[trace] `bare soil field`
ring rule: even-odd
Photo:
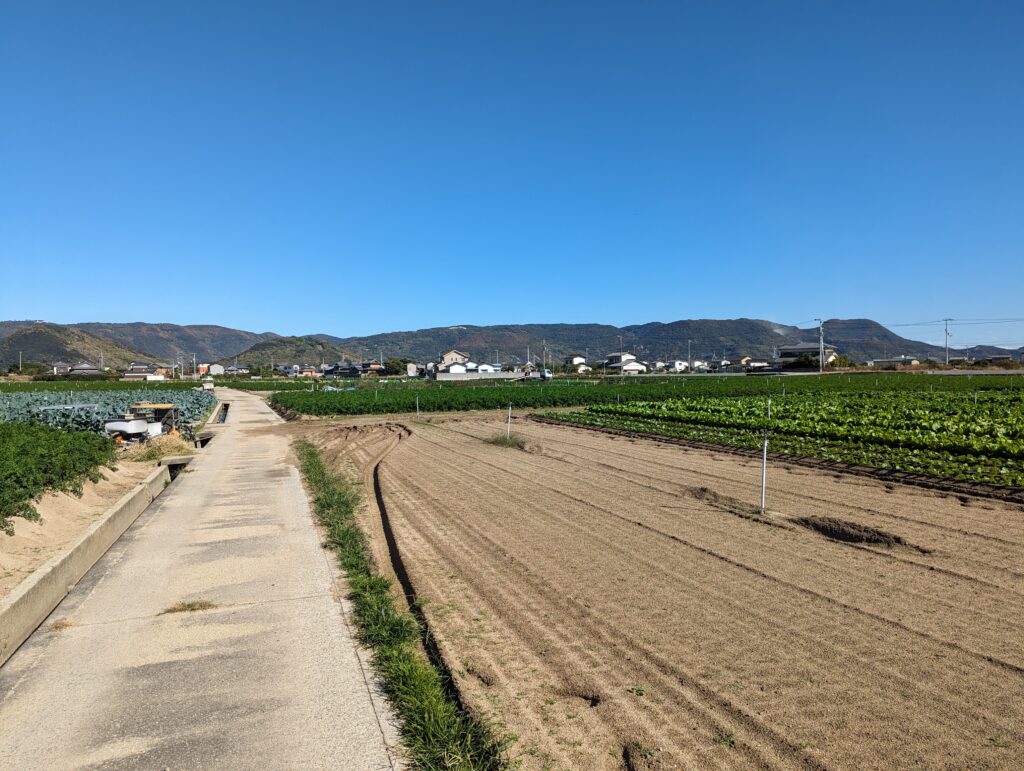
[[[514,427],[526,441],[525,451],[486,443],[505,428],[496,417],[463,415],[397,423],[301,421],[293,428],[317,443],[332,466],[363,475],[368,505],[362,515],[380,566],[387,571],[397,553],[465,702],[518,736],[514,751],[525,768],[1023,768],[1024,745],[1024,507],[794,466],[770,468],[767,517],[757,515],[760,463],[743,457],[530,422]]]
[[[15,533],[12,537],[0,533],[0,597],[5,596],[24,579],[53,556],[65,550],[117,501],[139,484],[155,467],[154,463],[118,459],[116,471],[101,469],[104,478],[96,483],[86,481],[83,485],[83,495],[79,497],[66,493],[47,493],[34,505],[40,516],[40,521],[30,521],[19,517],[13,519]]]

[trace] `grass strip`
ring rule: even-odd
[[[383,688],[400,719],[403,742],[415,767],[422,769],[497,769],[507,765],[507,739],[497,737],[483,721],[461,709],[442,673],[429,663],[418,646],[426,634],[411,614],[396,607],[389,580],[374,573],[363,533],[356,524],[355,513],[361,497],[357,487],[342,476],[331,472],[324,464],[318,451],[310,442],[298,441],[294,446],[319,519],[327,531],[327,541],[334,550],[350,585],[350,596],[361,642],[373,650],[373,663]]]

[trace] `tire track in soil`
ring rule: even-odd
[[[478,597],[478,593],[473,594],[475,601],[486,604],[498,617],[528,600],[530,607],[530,629],[534,629],[536,635],[526,635],[530,640],[520,640],[535,650],[539,640],[548,640],[543,636],[545,628],[551,626],[550,621],[544,619],[544,609],[554,609],[557,617],[565,617],[567,621],[566,627],[571,629],[574,620],[581,629],[593,631],[595,639],[603,643],[612,656],[611,663],[616,663],[615,652],[619,650],[631,651],[645,661],[643,671],[651,673],[649,682],[665,683],[680,674],[671,661],[661,658],[658,652],[647,644],[647,637],[637,640],[623,633],[621,629],[615,629],[613,634],[598,635],[607,624],[607,619],[599,618],[596,611],[591,611],[581,605],[578,600],[561,592],[540,573],[535,573],[512,557],[498,542],[477,527],[477,523],[484,521],[476,512],[462,512],[446,505],[446,493],[441,493],[439,498],[432,490],[418,489],[420,499],[412,498],[407,503],[397,500],[405,494],[392,474],[398,474],[398,480],[408,483],[405,454],[412,449],[427,456],[427,463],[420,473],[432,467],[438,472],[430,476],[431,484],[435,484],[434,477],[445,478],[449,490],[456,490],[460,481],[465,485],[464,477],[471,476],[479,487],[485,481],[488,486],[481,489],[491,489],[493,494],[484,497],[500,499],[505,490],[500,482],[506,474],[527,485],[535,484],[540,473],[535,464],[528,464],[527,473],[520,474],[494,463],[483,463],[483,467],[499,472],[478,474],[471,471],[475,465],[481,465],[481,456],[461,453],[454,447],[444,444],[432,443],[443,452],[427,453],[414,445],[423,437],[423,432],[417,430],[409,443],[402,446],[403,459],[388,453],[401,443],[401,439],[386,452],[382,453],[374,465],[382,501],[394,494],[400,511],[407,509],[415,515],[411,520],[400,516],[403,529],[412,528],[417,532],[423,531],[433,536],[435,546],[445,563],[460,567],[455,573],[474,576],[481,581],[499,582],[506,591],[500,598]],[[620,559],[631,561],[643,569],[640,573],[651,575],[651,592],[655,591],[662,585],[674,585],[677,589],[683,587],[685,591],[709,591],[709,587],[691,576],[669,571],[652,560],[641,558],[645,553],[641,536],[628,537],[624,540],[615,538],[616,528],[621,530],[622,525],[614,526],[604,523],[599,516],[594,520],[608,536],[601,541],[612,559],[613,552]],[[810,627],[785,613],[773,618],[760,613],[740,624],[737,615],[743,612],[749,613],[757,600],[752,597],[745,600],[720,593],[715,596],[721,601],[718,608],[712,608],[723,627],[729,626],[737,637],[747,639],[756,639],[761,631],[775,629],[777,635],[785,632],[789,624],[790,644],[797,645],[798,641],[793,638],[793,626]],[[873,663],[858,654],[862,648],[846,648],[846,652],[841,656],[844,660],[856,662],[855,667],[874,683],[874,687],[878,689],[878,684],[888,682],[894,690],[924,694],[934,698],[921,698],[918,703],[928,706],[929,711],[934,712],[940,703],[949,705],[957,694],[945,695],[940,688],[930,688],[923,690],[923,685],[905,677],[899,677],[899,672],[887,678],[888,673],[873,666],[868,668],[875,674],[868,675],[865,665]],[[565,649],[560,655],[548,654],[548,658],[557,663],[556,668],[564,671],[567,661],[570,665],[574,658],[583,659],[586,652],[579,649],[579,639],[568,633],[564,633],[557,639],[559,650]],[[644,737],[652,730],[675,724],[671,713],[655,710],[659,718],[647,718],[638,723],[636,730]],[[829,658],[829,653],[815,649],[814,634],[801,632],[799,640],[800,654],[804,653],[804,648],[814,653],[814,661],[836,663]],[[671,541],[675,535],[634,519],[629,526],[639,533],[647,532],[660,542]],[[705,754],[686,756],[700,758],[699,762],[687,764],[704,766],[730,763],[729,758],[738,759],[736,754],[725,751],[725,757]],[[750,762],[746,765],[771,763],[770,758],[787,765],[798,761],[794,759],[785,760],[786,755],[775,759],[772,746],[767,746],[766,754],[745,756]],[[463,562],[474,553],[482,555],[501,554],[504,558],[484,561],[495,563],[483,565],[490,570],[481,573],[479,566],[473,569]],[[583,538],[588,533],[584,523],[563,515],[554,518],[558,524],[567,530],[575,529]],[[619,763],[645,762],[643,756],[635,753],[631,741],[625,741]],[[994,724],[1014,736],[1020,733],[1019,728],[1009,728],[1005,722],[1014,713],[1012,709],[1001,714]],[[498,674],[490,676],[491,682],[500,684],[507,679],[501,669],[502,661],[496,661],[491,669]],[[559,494],[558,482],[547,479],[545,483],[544,497]],[[684,745],[688,739],[692,743],[693,737],[670,731],[666,739]],[[594,502],[570,495],[569,499],[595,512]],[[614,700],[605,698],[590,712],[606,712]],[[586,700],[587,694],[583,691],[596,692],[596,688],[581,688],[576,683],[574,697]],[[965,729],[957,723],[951,723],[944,719],[939,720],[951,732],[955,734],[959,728],[961,734]],[[709,689],[715,698],[725,698],[720,690],[716,690],[708,684],[697,682],[699,686]],[[630,522],[629,518],[611,512],[604,512],[606,521],[609,513],[623,524]],[[957,713],[944,708],[933,718],[946,718]],[[800,756],[799,765],[816,762],[805,754]],[[981,709],[984,705],[969,698],[971,709]],[[686,684],[679,681],[672,692],[685,691]],[[785,597],[783,587],[772,591],[777,597]],[[713,553],[702,558],[715,560],[724,556]],[[417,580],[417,565],[412,565],[412,580]],[[594,661],[601,662],[606,661],[599,656],[589,659],[592,667]],[[456,641],[448,652],[454,656],[458,645]],[[401,543],[405,536],[401,533],[392,533]],[[912,731],[907,727],[906,741],[910,741]],[[712,722],[704,722],[707,729],[714,730]],[[605,666],[605,670],[596,670],[603,676],[611,666]],[[947,762],[954,762],[955,754],[946,757]],[[740,739],[746,732],[741,729],[736,735]],[[741,573],[750,567],[739,564]],[[500,516],[500,509],[492,512],[491,516]],[[651,554],[661,552],[663,548],[657,547]],[[974,718],[970,717],[968,724],[975,725]],[[429,579],[429,573],[423,572],[424,580]],[[437,517],[442,511],[447,511],[448,515]],[[730,610],[725,601],[734,602]],[[808,614],[807,606],[798,610]],[[540,596],[538,601],[529,600],[533,596]],[[698,698],[698,703],[707,707],[705,702]],[[733,724],[726,722],[722,726],[728,728]],[[482,679],[480,689],[487,688]],[[829,613],[848,612],[841,609]],[[424,508],[424,499],[431,503]],[[780,715],[770,714],[775,718],[782,719]],[[545,468],[546,473],[552,473],[552,469]],[[541,724],[536,727],[543,730],[545,725]],[[628,739],[631,734],[627,733],[622,736]],[[623,680],[620,685],[625,685],[629,680]],[[633,546],[633,552],[629,552],[628,546]],[[915,673],[920,673],[921,669],[915,668]],[[743,707],[735,705],[742,713]],[[652,727],[652,720],[659,724]],[[983,689],[979,681],[977,689]],[[521,454],[516,461],[524,459]],[[617,473],[625,473],[621,468]],[[965,693],[960,696],[972,696]],[[395,470],[390,472],[393,464]],[[873,554],[873,550],[865,550]],[[512,483],[506,482],[506,487]],[[643,529],[650,528],[652,532]],[[658,578],[663,573],[665,577]]]
[[[984,662],[998,666],[1019,675],[1024,674],[1024,667],[984,653],[973,650],[950,640],[946,640],[931,633],[911,627],[904,623],[834,598],[731,558],[725,555],[649,525],[643,522],[625,517],[592,501],[571,496],[560,490],[549,488],[556,494],[565,496],[580,504],[584,504],[618,519],[643,528],[662,537],[667,538],[726,563],[809,596],[864,616],[955,651],[963,653]],[[457,453],[477,463],[510,473],[506,469],[478,458],[472,458],[464,453]],[[869,553],[885,557],[890,556],[868,549]],[[525,481],[530,479],[524,475],[512,474]],[[566,476],[564,472],[548,469],[552,473]],[[458,452],[447,447],[447,452]]]
[[[858,465],[850,463],[779,453],[769,453],[769,457],[778,462],[808,467],[816,470],[862,477],[959,495],[969,495],[1014,503],[1024,503],[1024,489],[936,477],[926,475]],[[755,458],[760,458],[761,451],[741,447],[689,440],[652,433],[608,428],[572,423],[572,427],[595,432],[678,445],[696,449]],[[529,419],[541,423],[564,426],[564,422],[530,414]]]
[[[875,555],[880,558],[901,562],[922,571],[942,573],[968,582],[977,583],[991,588],[1010,591],[1016,593],[1015,583],[1004,584],[996,583],[980,577],[939,566],[917,559],[855,543],[843,543],[844,548],[859,549]],[[641,479],[660,481],[650,475],[639,472],[631,472],[601,461],[594,461],[572,453],[567,454],[595,466],[609,469],[618,478],[636,485],[672,495],[690,495],[703,488],[675,483],[676,489],[671,489],[672,483],[667,483],[667,487],[636,480]],[[713,502],[706,504],[731,513],[737,513],[742,509],[750,510],[752,506],[730,496],[720,496],[723,500],[721,504]],[[1009,575],[1017,584],[1024,577],[1023,573],[1004,568],[998,569]],[[481,439],[478,435],[444,428],[472,439]],[[686,473],[686,469],[668,464],[660,464],[670,469]],[[790,500],[799,501],[799,496],[786,495]],[[850,508],[858,508],[863,511],[873,511],[865,508],[850,505]],[[715,476],[721,481],[732,481],[723,476]],[[553,459],[565,462],[564,458],[556,457]],[[774,524],[766,519],[762,524]],[[543,457],[554,457],[546,454],[542,452]],[[773,490],[773,498],[779,494]],[[990,563],[986,563],[986,567],[992,567]]]
[[[937,523],[908,517],[889,511],[882,511],[844,502],[849,508],[859,510],[870,516],[880,516],[899,521],[909,522],[927,529],[936,529],[1024,549],[1024,541],[1010,539],[985,533],[942,525]],[[773,497],[782,496],[791,500],[812,500],[827,506],[836,505],[834,500],[816,495],[812,492],[790,493],[785,490],[772,490]],[[964,500],[971,501],[970,497],[946,491],[923,491],[919,492],[924,499],[947,500],[955,497],[964,506]],[[651,465],[659,466],[667,470],[686,471],[684,466],[668,463],[645,452],[645,461]],[[841,481],[872,488],[877,483],[860,476],[852,476]],[[609,448],[604,448],[601,453],[628,460],[632,457],[628,453],[618,452]],[[553,441],[574,448],[580,445],[565,439],[545,435],[545,441]],[[721,474],[705,473],[709,477],[728,484],[734,481],[732,477]],[[962,517],[968,521],[983,526],[992,526],[991,519]],[[686,446],[679,446],[683,453],[710,452]],[[568,452],[571,456],[589,463],[603,463]],[[571,434],[577,426],[561,424],[560,428]],[[780,465],[789,472],[796,472],[783,460]],[[675,445],[653,442],[654,446],[667,448]],[[1010,502],[1003,505],[1018,508],[1018,504]],[[614,437],[628,440],[627,435]],[[460,432],[467,436],[477,436],[470,433]],[[1024,507],[1018,512],[1024,516]],[[609,464],[610,468],[623,469]],[[586,429],[581,427],[581,432],[586,433]],[[647,439],[638,435],[637,439]],[[810,476],[807,472],[800,476]],[[983,498],[977,501],[989,501]],[[757,459],[750,458],[751,463]]]
[[[951,704],[945,693],[941,690],[929,687],[910,679],[898,668],[889,668],[884,671],[884,677],[880,677],[880,681],[902,681],[905,688],[925,690],[930,701]],[[734,603],[738,614],[746,613],[758,616],[758,628],[777,627],[782,637],[793,634],[792,626],[786,628],[769,617],[761,615],[750,609],[756,601],[753,597],[746,603]],[[857,660],[858,664],[870,669],[872,664],[869,660],[851,651],[846,656],[852,660]],[[469,476],[475,477],[480,484],[494,486],[496,491],[502,489],[488,478],[483,478],[470,472],[464,472]],[[647,569],[646,574],[655,574],[659,568],[655,563],[639,560]],[[734,627],[741,623],[736,615],[730,615],[729,621]],[[673,578],[679,583],[688,583],[685,576],[677,574]],[[814,640],[808,637],[808,650],[813,651]],[[731,598],[718,595],[724,604],[731,602]],[[757,628],[751,628],[746,631],[751,635],[757,635]],[[695,590],[708,592],[707,587],[695,586]],[[566,527],[574,527],[572,522],[562,519]],[[950,729],[955,728],[955,723],[946,722],[945,726]],[[606,548],[613,549],[614,545],[610,542],[606,542]],[[444,475],[445,469],[437,469],[437,474]],[[813,659],[814,653],[804,655]],[[458,479],[453,479],[451,484],[457,484]],[[928,682],[931,678],[923,678],[924,682]],[[634,556],[633,561],[640,559]],[[443,505],[439,498],[438,503]],[[450,447],[446,450],[452,452]]]
[[[562,616],[570,616],[577,626],[585,630],[588,636],[616,650],[643,652],[646,659],[657,664],[657,675],[649,671],[644,682],[659,682],[667,690],[673,689],[675,682],[696,694],[679,693],[682,705],[703,722],[710,745],[714,736],[746,731],[769,743],[775,752],[758,751],[754,745],[737,741],[736,748],[756,767],[771,767],[769,759],[774,755],[803,768],[824,768],[820,763],[803,755],[798,748],[768,727],[692,677],[675,669],[657,653],[638,644],[636,639],[623,634],[612,634],[581,607],[574,606],[521,563],[515,561],[501,546],[468,523],[463,523],[463,547],[455,549],[453,537],[432,537],[420,529],[419,534],[447,564],[459,564],[463,572],[475,574],[478,582],[495,587],[514,585],[492,568],[476,564],[466,564],[464,554],[499,553],[507,567],[515,565],[517,585],[529,584],[532,595],[541,597]],[[539,611],[533,611],[525,622],[533,629],[532,634],[525,636],[526,641],[548,640],[553,633],[568,648],[576,639],[574,635],[554,629],[541,616]],[[498,613],[518,604],[518,593],[492,588],[498,599],[487,603]],[[430,500],[440,508],[445,502],[425,488],[404,478],[403,483],[416,487],[420,501]],[[586,653],[583,657],[595,671],[607,671],[607,662]],[[581,655],[575,651],[570,659],[565,653],[558,669],[568,670]],[[678,720],[678,715],[668,708],[661,710],[662,721]],[[637,678],[625,678],[616,683],[619,690],[626,691]],[[473,533],[474,543],[464,543],[467,531]],[[395,494],[396,482],[391,480],[388,488]],[[552,650],[543,644],[546,657],[551,657]]]

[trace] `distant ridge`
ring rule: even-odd
[[[324,333],[286,338],[271,332],[255,333],[221,326],[98,322],[62,325],[33,321],[0,321],[0,363],[9,366],[21,349],[26,362],[49,364],[55,351],[60,359],[98,349],[97,339],[111,342],[109,366],[129,356],[169,361],[179,358],[211,362],[238,361],[252,366],[279,363],[317,364],[322,361],[397,357],[426,361],[453,347],[466,352],[479,361],[525,361],[528,352],[537,357],[544,346],[554,361],[572,353],[588,354],[594,360],[621,347],[645,359],[686,359],[689,347],[694,358],[728,358],[743,355],[766,359],[772,356],[775,348],[797,342],[817,342],[817,328],[802,329],[765,319],[697,319],[650,323],[620,327],[603,324],[456,325],[362,336],[342,337]],[[825,322],[825,341],[858,362],[888,356],[943,357],[943,347],[904,338],[870,319],[831,319]],[[1024,350],[981,346],[965,349],[950,349],[951,354],[981,356],[1020,352]],[[46,328],[49,338],[36,336],[32,346],[24,345],[25,337],[14,337],[26,329]]]
[[[130,361],[153,358],[143,353],[130,349],[108,338],[69,327],[46,323],[30,323],[18,327],[0,337],[0,365],[5,368],[18,364],[20,353],[23,364],[41,364],[48,365],[59,360],[73,366],[83,361],[99,367],[101,360],[104,366],[117,369],[125,367]]]

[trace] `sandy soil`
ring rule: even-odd
[[[64,493],[46,495],[35,505],[42,518],[36,523],[17,517],[12,519],[15,530],[15,536],[0,535],[0,597],[5,596],[22,580],[49,559],[69,546],[114,503],[142,481],[155,467],[155,462],[141,463],[121,460],[116,471],[103,470],[105,478],[97,483],[85,482],[81,498]]]
[[[759,464],[739,457],[532,423],[515,427],[527,440],[526,451],[493,446],[482,441],[504,429],[499,421],[477,415],[375,425],[363,419],[351,425],[303,423],[298,430],[318,443],[335,466],[363,474],[370,504],[363,516],[382,566],[390,560],[373,500],[373,468],[402,559],[444,654],[468,703],[520,737],[514,746],[525,768],[1017,768],[1024,767],[1024,515],[1022,507],[795,467],[771,468],[766,519],[753,515],[759,495]],[[910,545],[889,547],[834,541],[795,523],[795,517],[832,517],[899,535]]]

